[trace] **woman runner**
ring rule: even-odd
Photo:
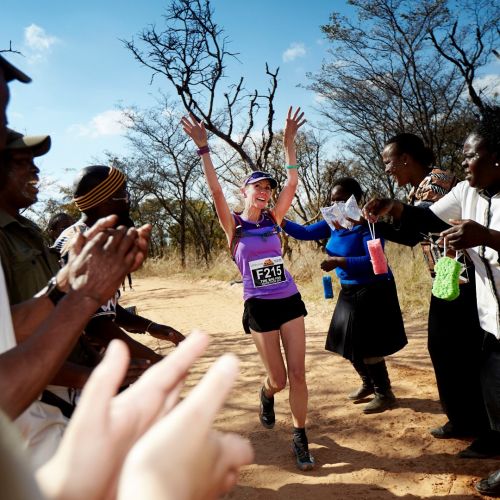
[[[244,210],[238,214],[231,212],[219,182],[211,159],[205,127],[192,116],[183,118],[181,122],[185,132],[193,139],[201,156],[204,174],[214,202],[220,223],[225,233],[235,261],[243,278],[244,299],[243,326],[246,333],[251,334],[267,373],[264,383],[260,390],[260,421],[265,428],[272,429],[275,423],[274,395],[285,388],[288,374],[290,405],[293,423],[292,449],[295,455],[297,467],[301,470],[311,470],[314,466],[314,460],[309,451],[305,427],[307,411],[308,393],[305,375],[305,335],[304,316],[308,313],[290,273],[284,268],[279,235],[281,222],[292,202],[298,182],[295,146],[294,141],[298,130],[305,122],[304,115],[299,108],[294,112],[289,108],[283,138],[287,167],[287,180],[272,210],[267,208],[273,191],[277,186],[276,180],[267,172],[255,171],[245,179],[241,188],[241,193],[244,199]],[[280,339],[284,349],[285,360],[281,354]]]

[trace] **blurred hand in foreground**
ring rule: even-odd
[[[103,360],[94,371],[85,387],[80,401],[56,455],[38,473],[39,484],[47,497],[54,499],[87,500],[114,496],[118,490],[118,498],[174,498],[179,499],[214,498],[227,491],[236,483],[239,466],[252,462],[253,454],[250,444],[240,436],[215,432],[212,428],[214,417],[227,397],[238,372],[238,362],[233,355],[225,355],[216,362],[201,381],[181,403],[177,405],[184,380],[195,360],[203,354],[209,342],[208,335],[194,332],[167,357],[147,370],[136,383],[122,393],[115,395],[123,380],[129,363],[129,356],[125,345],[119,341],[112,341]],[[175,450],[167,461],[164,450]]]

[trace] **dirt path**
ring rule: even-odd
[[[308,499],[435,499],[445,497],[452,500],[479,498],[472,485],[476,480],[500,466],[496,460],[464,460],[453,456],[468,443],[457,440],[438,440],[431,437],[427,430],[444,422],[437,396],[430,360],[426,348],[425,318],[417,324],[407,324],[409,346],[387,361],[399,407],[380,415],[363,415],[361,406],[347,400],[346,394],[359,385],[350,363],[323,350],[325,332],[329,323],[333,303],[307,304],[310,315],[306,318],[307,338],[307,373],[310,396],[309,429],[310,446],[318,465],[311,473],[298,473],[290,455],[290,421],[286,391],[276,396],[277,424],[272,431],[261,428],[258,418],[258,389],[264,374],[251,339],[242,333],[241,323],[242,303],[240,285],[204,281],[192,282],[154,278],[134,280],[135,290],[124,294],[121,303],[125,305],[136,305],[140,314],[171,325],[186,333],[197,327],[212,335],[213,340],[207,354],[194,368],[190,382],[196,381],[217,356],[224,352],[234,352],[241,358],[241,375],[231,396],[217,423],[221,429],[240,432],[251,440],[256,452],[256,463],[243,470],[238,487],[227,497],[233,499]],[[149,346],[167,355],[171,347],[153,339],[148,339]],[[173,452],[166,450],[166,458]]]

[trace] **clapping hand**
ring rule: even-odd
[[[86,233],[77,235],[74,240],[70,249],[68,263],[57,274],[58,287],[62,290],[67,291],[71,288],[76,289],[85,289],[89,295],[101,304],[114,294],[127,274],[136,270],[146,258],[152,226],[148,224],[137,229],[121,227],[114,229],[118,219],[115,214],[98,220]]]

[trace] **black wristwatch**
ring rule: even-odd
[[[56,306],[60,300],[66,296],[66,293],[62,291],[58,288],[57,283],[56,277],[52,277],[49,281],[46,287],[43,291],[43,296],[48,297],[52,302]]]

